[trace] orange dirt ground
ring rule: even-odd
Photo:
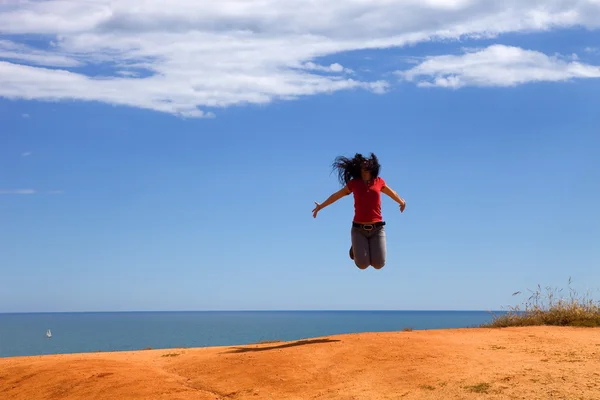
[[[0,359],[0,400],[83,399],[299,399],[591,399],[600,399],[600,328],[530,327],[526,328],[484,329],[480,328],[340,335],[292,342],[192,349],[173,349],[6,358]]]

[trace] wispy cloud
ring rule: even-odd
[[[509,32],[528,32],[578,26],[594,29],[600,27],[600,3],[596,0],[507,0],[502,2],[483,0],[373,0],[369,1],[243,0],[173,0],[166,8],[164,1],[106,0],[84,1],[48,0],[39,1],[0,2],[0,34],[9,34],[0,49],[0,95],[7,98],[52,100],[73,99],[131,106],[191,117],[213,117],[212,108],[246,104],[264,104],[279,99],[289,99],[344,90],[366,90],[382,94],[389,85],[383,78],[363,79],[359,73],[351,74],[334,56],[340,52],[364,49],[378,49],[438,40],[490,38]],[[47,38],[46,45],[34,45],[19,41],[20,35],[34,35]],[[334,60],[328,65],[321,65],[319,59],[325,55]]]
[[[22,118],[30,118],[30,115],[26,113],[23,113],[22,116]],[[1,65],[1,61],[0,63]],[[1,77],[0,79],[1,81]]]
[[[20,155],[22,155],[22,157],[28,157],[32,155],[32,153],[30,152],[24,152]]]
[[[31,189],[0,189],[0,195],[26,195],[35,194],[37,190]]]
[[[44,193],[55,195],[62,194],[65,192],[62,190],[50,190],[43,192],[41,192],[35,189],[0,189],[0,195],[30,195]]]
[[[116,71],[115,70],[116,74],[123,76],[134,77],[140,76],[139,75],[137,72],[133,71]]]
[[[467,86],[496,87],[506,87],[533,82],[550,82],[565,81],[577,78],[600,78],[600,67],[579,63],[576,56],[562,57],[555,55],[551,56],[538,52],[515,47],[500,45],[493,45],[481,50],[469,51],[461,55],[446,55],[430,57],[418,65],[406,71],[397,71],[398,75],[405,80],[417,82],[418,86],[429,87],[461,88]]]
[[[68,56],[54,53],[50,51],[45,51],[33,48],[29,46],[6,40],[0,40],[0,59],[5,59],[15,61],[29,62],[33,64],[49,66],[66,67],[80,66],[82,63]]]
[[[343,67],[340,63],[334,63],[327,66],[319,65],[313,62],[308,62],[302,65],[303,69],[318,71],[333,73],[341,73],[352,74],[354,70],[347,68]]]

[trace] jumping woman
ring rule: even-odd
[[[377,269],[382,269],[386,261],[386,235],[381,210],[381,193],[386,194],[400,205],[400,212],[404,211],[406,203],[396,192],[387,185],[383,178],[379,177],[380,165],[376,156],[372,152],[368,159],[357,153],[352,159],[340,156],[336,158],[333,164],[333,170],[337,171],[338,179],[344,187],[333,194],[321,204],[315,202],[316,207],[312,210],[314,219],[319,211],[351,193],[354,195],[354,216],[351,229],[351,240],[350,257],[359,269],[366,269],[370,265]]]

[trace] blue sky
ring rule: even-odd
[[[532,28],[524,32],[512,29],[518,15],[539,15],[536,1],[498,19],[497,32],[486,32],[490,37],[435,40],[429,17],[466,36],[482,33],[471,26],[492,17],[468,1],[455,3],[451,11],[434,1],[428,13],[407,2],[395,4],[413,14],[414,27],[374,29],[367,21],[387,16],[389,4],[374,2],[371,10],[324,9],[332,18],[311,22],[310,13],[287,26],[276,26],[270,17],[218,9],[200,21],[182,16],[202,7],[176,1],[172,17],[183,21],[186,32],[172,31],[171,43],[156,34],[171,29],[151,7],[140,14],[129,14],[124,1],[108,20],[75,3],[50,1],[42,8],[38,2],[0,4],[0,74],[0,269],[0,312],[42,311],[280,309],[494,309],[521,301],[510,294],[539,285],[565,287],[572,276],[574,288],[598,296],[600,249],[600,179],[598,93],[600,86],[600,35],[587,17],[600,11],[591,1],[572,6],[556,1],[542,20],[564,25]],[[388,238],[388,264],[381,270],[359,270],[348,257],[352,201],[349,196],[312,217],[311,209],[340,187],[329,166],[336,156],[375,152],[381,161],[384,180],[408,202],[403,215],[387,196],[382,200]],[[224,21],[257,30],[240,38],[217,27]],[[363,13],[345,28],[333,18],[349,11]],[[398,36],[424,37],[409,47]],[[90,20],[57,17],[86,12]],[[580,20],[564,22],[564,11],[572,11]],[[129,45],[133,34],[140,38],[135,51]],[[143,63],[125,73],[123,64]],[[297,32],[323,35],[309,40]],[[61,23],[46,23],[49,14]]]

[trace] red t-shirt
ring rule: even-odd
[[[384,179],[378,177],[368,185],[361,179],[353,179],[348,182],[347,186],[354,196],[354,207],[355,209],[354,222],[365,222],[363,223],[379,222],[383,221],[381,210],[381,189],[386,186]]]

